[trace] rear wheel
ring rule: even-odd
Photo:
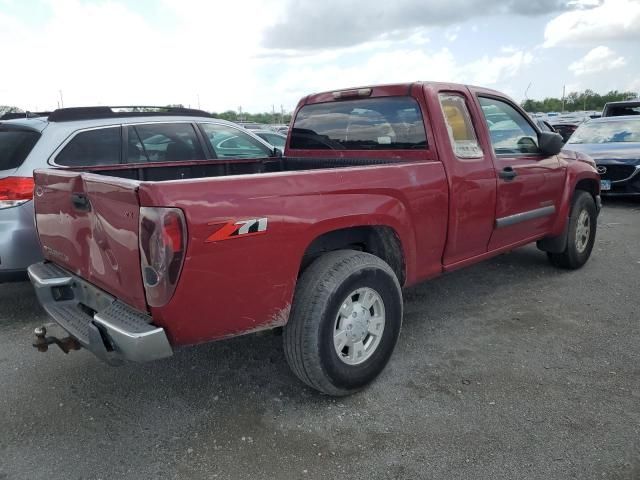
[[[560,253],[547,253],[550,262],[555,266],[570,269],[576,269],[582,267],[588,260],[594,245],[597,225],[597,209],[593,198],[588,192],[582,191],[576,191],[574,196],[570,215],[568,220],[567,243],[565,250]]]
[[[323,255],[306,269],[299,280],[289,321],[284,329],[283,336],[285,355],[292,370],[306,384],[326,394],[337,396],[350,394],[366,386],[383,370],[393,351],[400,331],[402,316],[402,297],[399,283],[392,269],[384,261],[370,254],[347,250],[342,250]]]

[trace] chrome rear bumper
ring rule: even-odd
[[[54,264],[42,262],[31,265],[27,270],[40,302],[52,319],[77,340],[84,347],[106,362],[115,365],[123,360],[143,362],[171,356],[173,352],[163,328],[152,325],[150,316],[132,308],[100,289]]]

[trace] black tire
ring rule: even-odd
[[[349,250],[341,250],[328,253],[315,260],[303,273],[297,283],[291,314],[283,333],[284,352],[288,363],[297,377],[312,388],[333,396],[344,396],[360,390],[376,378],[386,365],[394,349],[401,327],[403,309],[401,288],[397,278],[390,266],[379,258],[370,254]],[[382,301],[385,315],[384,326],[376,348],[371,350],[370,357],[357,365],[350,365],[341,360],[334,344],[333,337],[340,308],[353,291],[364,288],[374,290]]]
[[[595,202],[593,198],[588,192],[577,190],[573,198],[570,215],[568,221],[567,244],[563,253],[547,253],[550,263],[556,267],[568,269],[577,269],[582,267],[588,260],[591,254],[595,241],[597,225],[597,211]],[[589,220],[589,226],[588,239],[581,250],[578,246],[579,242],[576,237],[580,236],[579,227],[580,219],[585,217],[583,215],[587,216]]]

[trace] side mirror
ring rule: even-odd
[[[540,132],[538,135],[538,142],[540,151],[545,155],[549,156],[553,155],[557,155],[562,150],[564,143],[562,136],[560,134],[553,132]]]

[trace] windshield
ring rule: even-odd
[[[14,169],[20,166],[30,152],[40,136],[38,132],[30,130],[26,130],[4,127],[0,127],[0,171]]]
[[[640,119],[637,119],[624,121],[587,123],[580,126],[573,134],[567,143],[571,144],[593,144],[616,143],[623,143],[640,142]]]

